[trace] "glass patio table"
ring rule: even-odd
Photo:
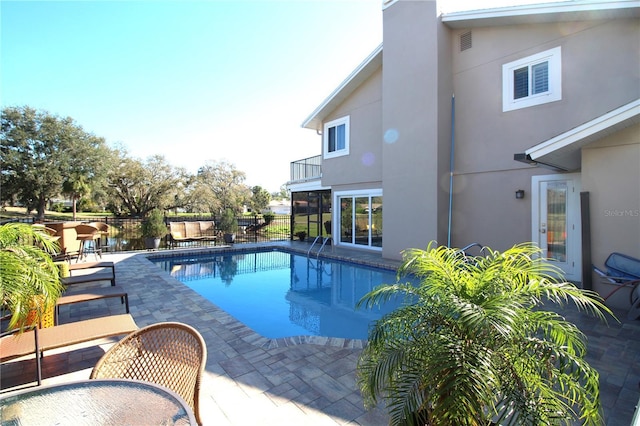
[[[151,383],[129,380],[109,379],[107,380],[88,380],[49,386],[43,386],[0,397],[0,420],[2,425],[130,425],[197,425],[194,414],[186,402],[174,392],[166,388]]]

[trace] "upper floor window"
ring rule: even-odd
[[[323,149],[325,158],[337,157],[349,154],[349,116],[347,116],[324,124],[323,141]]]
[[[503,65],[503,111],[509,111],[555,101],[562,99],[561,86],[561,48],[558,47]]]

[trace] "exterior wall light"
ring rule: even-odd
[[[515,195],[516,199],[523,199],[525,195],[525,191],[520,189],[515,192]]]

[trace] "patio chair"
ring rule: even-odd
[[[640,319],[640,260],[624,254],[614,252],[610,254],[605,262],[606,272],[593,265],[594,271],[598,274],[603,282],[618,286],[603,299],[606,300],[622,288],[631,288],[630,295],[630,301],[631,307],[628,313],[628,319]]]
[[[169,388],[181,396],[193,410],[198,423],[202,424],[199,412],[199,396],[201,380],[207,355],[204,339],[194,328],[185,324],[173,322],[165,322],[151,325],[135,331],[124,338],[104,354],[93,369],[90,378],[97,379],[117,378],[147,381]]]

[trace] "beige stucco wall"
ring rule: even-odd
[[[592,254],[593,263],[602,268],[608,255],[613,252],[620,252],[640,259],[640,125],[635,125],[585,147],[582,152],[582,189],[589,192],[590,205]],[[628,291],[624,290],[618,292],[608,301],[612,306],[628,307]],[[605,296],[615,287],[602,284],[594,274],[594,289]]]
[[[541,173],[536,167],[527,169],[515,169],[490,173],[457,174],[454,178],[453,219],[453,226],[452,247],[463,247],[474,242],[502,251],[513,246],[516,242],[531,241],[531,176]],[[516,190],[525,190],[525,199],[516,199],[515,194]]]
[[[382,178],[382,147],[381,136],[382,68],[373,74],[348,98],[331,113],[324,121],[328,122],[346,116],[350,116],[350,150],[349,155],[334,158],[324,159],[322,165],[323,171],[322,186],[343,185],[355,185],[367,182],[379,182]]]
[[[546,169],[533,167],[513,161],[514,155],[640,97],[639,63],[640,43],[637,20],[612,20],[480,28],[472,29],[473,48],[459,52],[459,36],[469,30],[454,30],[452,38],[453,75],[456,99],[456,123],[454,196],[454,246],[462,246],[474,240],[503,250],[516,243],[531,240],[531,201],[530,196],[531,176],[554,173]],[[558,46],[562,49],[562,101],[502,113],[502,65]],[[516,189],[526,190],[525,200],[515,200]]]
[[[451,94],[451,87],[446,87],[446,81],[440,86],[438,62],[439,30],[435,2],[403,1],[392,4],[383,11],[384,48],[383,53],[383,91],[382,124],[383,144],[384,238],[383,257],[399,259],[401,250],[411,247],[426,247],[430,240],[441,240],[445,235],[439,227],[439,217],[443,211],[444,192],[440,185],[442,153],[438,151],[440,139],[447,136],[440,134],[440,114],[449,114],[449,109],[442,110],[440,92]]]
[[[435,2],[403,1],[394,3],[383,10],[383,67],[376,72],[326,118],[325,122],[347,115],[351,117],[351,152],[349,156],[323,160],[323,184],[337,191],[382,188],[384,199],[384,258],[399,258],[402,250],[411,247],[424,247],[432,240],[447,244],[449,195],[449,161],[451,138],[451,95],[455,92],[456,108],[452,245],[460,247],[477,241],[500,251],[531,238],[531,176],[552,174],[550,170],[515,162],[513,156],[640,97],[640,42],[637,19],[473,28],[473,48],[459,53],[459,35],[469,30],[452,30],[438,20]],[[502,65],[559,46],[562,50],[562,101],[502,113]],[[611,182],[594,184],[606,171],[594,166],[596,151],[610,155],[607,150],[637,161],[637,147],[630,147],[616,139],[608,146],[588,147],[595,152],[583,156],[583,187],[602,204],[595,192],[607,192]],[[604,226],[599,232],[611,238],[605,218],[598,218],[592,223],[593,228]],[[594,256],[594,262],[604,262],[603,256],[614,249],[602,248]],[[622,230],[625,241],[639,241],[638,235]],[[525,199],[514,198],[517,189],[526,190]],[[594,247],[599,244],[594,235]]]
[[[512,154],[524,150],[638,98],[640,94],[639,66],[640,38],[638,34],[638,20],[617,20],[608,22],[596,21],[540,25],[476,28],[472,30],[473,48],[462,52],[458,51],[458,36],[466,30],[455,32],[453,39],[454,82],[457,104],[457,138],[461,146],[468,144],[467,148],[458,152],[456,167],[462,171],[498,170],[513,167]],[[556,47],[562,48],[562,100],[542,105],[502,113],[502,65]]]

